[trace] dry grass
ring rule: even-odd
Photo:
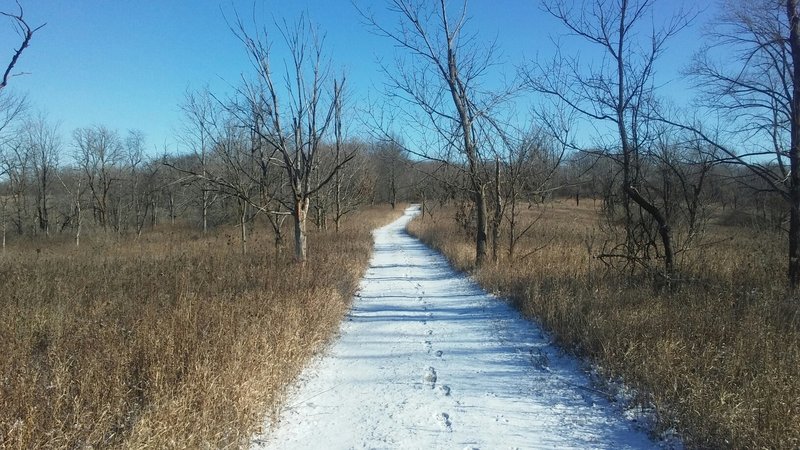
[[[749,228],[712,225],[707,240],[719,242],[688,253],[681,262],[680,272],[685,281],[673,292],[658,292],[648,280],[626,278],[590,257],[587,244],[598,237],[598,215],[590,204],[579,208],[563,203],[547,205],[543,218],[517,255],[546,244],[544,248],[523,261],[501,261],[474,272],[474,246],[469,237],[458,231],[450,213],[441,212],[435,220],[415,221],[410,230],[443,252],[462,270],[473,271],[481,285],[512,298],[525,313],[540,320],[564,348],[589,357],[608,377],[618,377],[639,393],[637,401],[654,408],[658,419],[656,433],[673,427],[683,435],[689,448],[800,448],[800,300],[791,298],[785,288],[785,235]]]
[[[336,330],[368,261],[372,243],[369,230],[399,214],[386,209],[375,209],[349,217],[342,233],[316,232],[309,237],[310,259],[305,269],[286,260],[291,254],[275,257],[271,238],[264,229],[253,232],[250,255],[240,255],[235,228],[206,236],[181,227],[167,227],[143,236],[138,241],[110,238],[87,240],[76,250],[66,240],[39,247],[19,242],[0,257],[0,441],[1,448],[225,448],[245,445],[266,411],[274,411],[287,385]]]

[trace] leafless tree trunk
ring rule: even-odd
[[[563,133],[569,128],[569,123],[559,122],[557,126],[553,123],[553,118],[542,113],[538,115],[539,122],[547,125],[547,129],[537,127],[523,134],[521,139],[511,139],[507,134],[503,139],[503,144],[507,149],[506,160],[500,175],[501,182],[499,202],[500,212],[508,224],[508,259],[513,261],[517,258],[516,249],[520,240],[531,232],[542,217],[542,212],[529,219],[523,219],[520,203],[525,201],[530,206],[536,203],[541,203],[546,195],[554,189],[553,178],[561,164],[567,149],[567,136],[557,136],[556,133]],[[520,258],[526,258],[540,249],[536,249]]]
[[[637,207],[644,211],[656,222],[663,252],[664,276],[667,280],[672,279],[675,268],[671,226],[663,212],[652,199],[646,197],[641,188],[640,152],[647,138],[641,126],[654,107],[652,81],[654,64],[669,39],[686,26],[690,17],[683,13],[671,18],[663,28],[650,30],[645,45],[639,46],[636,41],[639,27],[651,27],[648,21],[654,0],[622,0],[611,4],[599,0],[587,1],[576,7],[563,2],[546,0],[544,4],[545,10],[563,24],[570,33],[602,49],[604,53],[604,63],[596,67],[579,68],[578,62],[558,61],[550,67],[538,67],[538,74],[525,73],[528,83],[534,90],[554,96],[588,118],[612,123],[616,128],[619,142],[622,182],[620,187],[625,221],[625,256],[630,261],[639,260],[640,244],[634,230],[640,227],[635,223],[633,207]],[[568,73],[557,74],[560,67],[568,67]]]
[[[15,75],[13,72],[22,54],[29,47],[32,36],[46,24],[43,24],[32,28],[25,18],[22,6],[17,2],[18,12],[10,12],[0,11],[0,16],[7,18],[12,22],[12,26],[20,38],[19,47],[14,52],[4,69],[1,65],[2,74],[0,81],[0,152],[6,143],[7,137],[5,133],[10,125],[20,118],[27,108],[27,103],[24,97],[10,94],[5,90],[11,77]],[[14,156],[0,154],[0,176],[9,175],[9,182],[12,186],[12,195],[17,205],[17,227],[20,234],[24,227],[22,216],[25,208],[20,207],[26,203],[24,196],[18,196],[19,192],[14,193],[13,185],[24,187],[25,181],[17,177],[17,182],[22,181],[22,184],[15,183],[15,175],[26,175],[26,169],[18,167],[8,160]],[[4,200],[3,233],[3,245],[5,249],[5,241],[7,217],[5,211],[7,200]]]
[[[499,157],[495,157],[495,174],[493,186],[494,188],[494,214],[492,222],[492,254],[493,260],[496,264],[499,259],[500,231],[503,215],[503,205],[501,193],[501,178],[500,161]]]
[[[82,217],[81,198],[84,192],[82,187],[83,185],[80,170],[76,174],[75,188],[70,188],[64,180],[62,176],[56,171],[56,175],[64,190],[68,194],[73,211],[71,220],[75,220],[75,243],[76,247],[80,247],[80,239],[82,227]]]
[[[214,139],[211,135],[214,125],[214,100],[208,89],[197,92],[188,92],[181,107],[186,118],[186,124],[183,131],[182,139],[192,150],[199,164],[200,208],[203,233],[208,233],[208,213],[213,199],[211,195],[214,189],[208,175],[208,166],[209,146]]]
[[[102,126],[94,126],[96,127],[76,129],[73,135],[77,151],[76,160],[86,176],[87,184],[92,197],[97,222],[105,232],[111,223],[111,199],[112,189],[118,180],[116,174],[123,155],[123,148],[117,133]]]
[[[330,95],[331,99],[326,103],[325,87],[330,77],[327,65],[323,58],[322,42],[315,27],[302,17],[292,29],[286,25],[279,27],[291,60],[284,68],[285,93],[276,87],[271,64],[271,43],[264,28],[251,33],[237,14],[237,22],[230,27],[234,34],[244,45],[256,74],[256,81],[245,85],[240,91],[244,105],[229,110],[267,145],[275,150],[287,177],[291,197],[287,205],[294,221],[295,259],[303,264],[307,257],[307,245],[306,222],[311,200],[355,154],[346,155],[326,174],[317,177],[319,151],[332,120],[343,80],[337,86]]]
[[[769,190],[779,195],[785,202],[789,214],[788,245],[788,283],[794,289],[800,288],[800,60],[800,14],[796,0],[759,0],[753,1],[729,0],[723,2],[719,19],[710,34],[711,44],[697,55],[691,71],[710,108],[725,115],[732,132],[737,134],[744,142],[755,140],[770,143],[772,147],[741,150],[726,145],[714,135],[703,130],[702,124],[679,125],[694,132],[698,137],[718,150],[723,155],[717,161],[747,168]],[[738,58],[725,57],[728,64],[721,65],[712,58],[717,49],[729,56],[733,52]],[[764,186],[753,186],[756,190],[763,191]]]
[[[334,109],[335,156],[334,165],[339,166],[342,155],[343,138],[342,115],[342,99],[343,101],[342,87],[336,79],[334,82],[334,96],[335,100]],[[334,183],[334,192],[335,214],[334,220],[336,233],[340,233],[340,223],[343,216],[342,209],[342,188],[341,171],[337,170],[335,174]]]
[[[786,0],[786,13],[790,27],[789,40],[792,72],[791,80],[792,88],[790,114],[790,141],[789,152],[790,172],[789,191],[790,215],[789,238],[789,269],[788,274],[790,286],[795,289],[800,285],[800,13],[798,9],[797,0]]]
[[[36,226],[27,227],[33,224],[34,219],[29,213],[29,195],[31,176],[30,172],[32,168],[31,159],[33,155],[23,140],[17,136],[14,140],[9,143],[8,153],[3,163],[5,164],[4,171],[8,178],[8,184],[15,211],[14,225],[18,234],[22,235],[28,230],[35,233]]]
[[[31,153],[32,168],[36,179],[36,202],[37,218],[39,230],[49,237],[50,229],[48,197],[52,188],[51,184],[54,172],[58,170],[58,157],[61,145],[57,126],[50,126],[42,115],[29,121],[24,125],[25,137],[25,144]]]
[[[76,247],[80,247],[80,239],[82,227],[82,218],[81,199],[79,193],[75,195],[75,216],[76,220],[75,235],[75,243]],[[80,192],[80,182],[77,187],[77,192]]]
[[[126,218],[130,208],[132,208],[133,224],[138,236],[140,229],[139,224],[143,222],[142,197],[140,193],[142,181],[141,167],[144,159],[144,146],[145,140],[144,133],[139,130],[129,130],[124,147],[126,169],[128,178],[127,182],[129,190],[129,207],[126,208],[125,214]],[[122,228],[122,220],[123,212],[121,211],[117,214],[118,222],[117,228],[120,232]],[[143,214],[146,215],[146,208]],[[126,219],[126,224],[130,221]]]
[[[2,214],[2,250],[5,255],[6,249],[7,222],[7,199],[3,197],[0,201],[2,203],[2,207],[0,209],[0,214]]]
[[[475,236],[476,266],[482,266],[487,257],[487,237],[488,231],[487,192],[490,176],[484,173],[484,161],[479,150],[475,133],[480,119],[489,112],[488,105],[479,105],[479,97],[476,85],[481,74],[491,65],[492,49],[483,51],[473,46],[473,36],[462,37],[467,20],[466,2],[452,21],[445,0],[440,0],[435,7],[429,2],[411,0],[389,0],[390,10],[399,16],[400,29],[383,26],[374,16],[365,12],[361,13],[379,35],[387,37],[410,54],[417,63],[409,66],[398,64],[398,68],[384,69],[395,89],[407,95],[412,103],[422,111],[447,146],[458,144],[459,153],[463,158],[469,185],[467,189],[475,212]],[[444,160],[423,151],[413,153],[436,160]],[[439,92],[446,92],[450,102],[449,106],[444,104]],[[492,101],[497,102],[503,95],[492,95]],[[442,84],[430,85],[435,80]],[[454,127],[458,132],[453,136]]]
[[[241,199],[238,199],[239,215],[240,236],[241,240],[241,248],[242,254],[247,254],[247,222],[248,206],[247,202]]]

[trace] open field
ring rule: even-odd
[[[459,269],[472,271],[483,287],[510,297],[526,315],[539,319],[563,348],[589,357],[607,377],[619,378],[639,393],[635,401],[656,409],[657,433],[672,428],[678,430],[691,448],[800,448],[800,304],[785,291],[785,234],[751,228],[724,226],[714,219],[704,240],[710,244],[684,253],[679,264],[681,283],[671,292],[655,289],[649,280],[628,278],[591,257],[588,244],[598,235],[599,217],[590,201],[577,208],[573,203],[548,203],[541,218],[516,254],[520,255],[543,246],[527,258],[511,262],[504,258],[479,270],[473,269],[474,241],[455,224],[452,211],[444,210],[410,224],[411,231],[443,252]]]
[[[375,208],[349,216],[341,233],[312,231],[309,237],[310,258],[305,268],[290,262],[291,250],[274,256],[271,233],[257,228],[250,239],[251,254],[240,255],[236,228],[221,229],[206,236],[185,227],[162,227],[137,239],[87,236],[79,249],[67,242],[13,243],[0,258],[0,427],[0,448],[224,448],[245,445],[266,411],[274,411],[288,383],[337,328],[368,261],[372,244],[370,230],[401,214],[385,208]]]

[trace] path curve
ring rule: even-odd
[[[373,258],[350,312],[333,344],[303,372],[296,382],[276,424],[265,424],[266,434],[253,439],[251,449],[352,448],[580,448],[633,449],[658,447],[600,396],[588,389],[589,381],[577,362],[558,351],[535,324],[525,320],[504,302],[485,293],[467,277],[454,271],[444,258],[407,233],[404,227],[419,211],[413,206],[398,220],[374,232],[375,242]]]

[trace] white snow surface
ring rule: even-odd
[[[293,387],[276,423],[264,423],[265,434],[254,437],[251,449],[348,449],[352,448],[467,449],[523,448],[528,449],[575,448],[635,449],[659,447],[593,388],[577,361],[560,353],[536,324],[526,320],[504,301],[486,293],[466,276],[453,270],[445,259],[405,231],[405,226],[420,210],[411,206],[402,218],[374,232],[375,244],[373,257],[350,311],[334,343],[304,371]]]

